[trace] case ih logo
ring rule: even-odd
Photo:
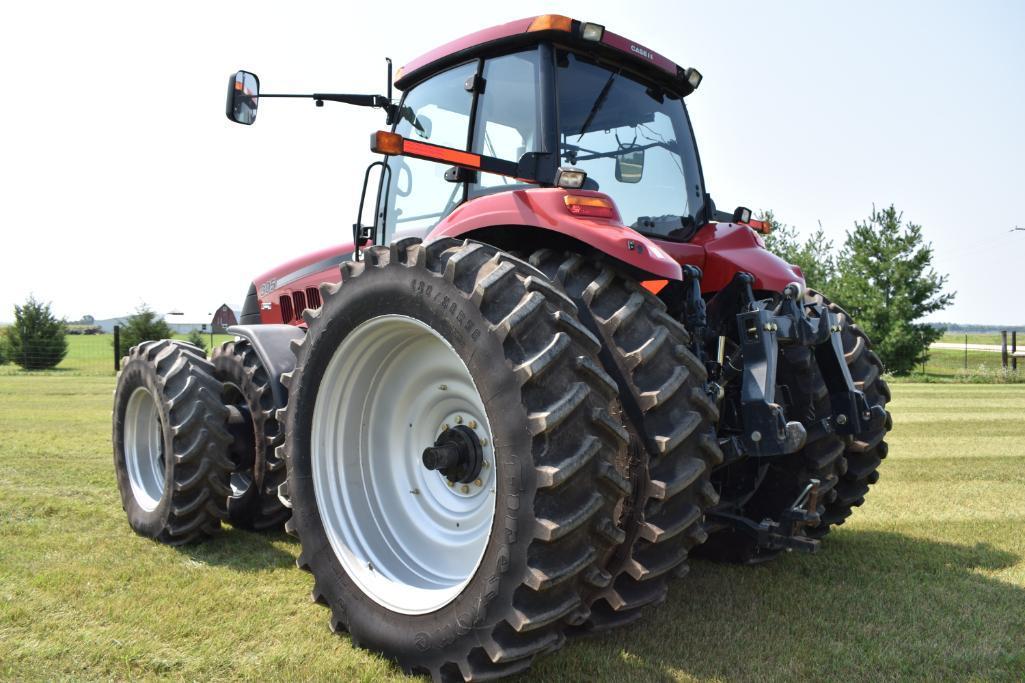
[[[630,44],[630,49],[633,53],[637,54],[649,60],[653,60],[654,56],[652,52],[646,49],[636,45]]]

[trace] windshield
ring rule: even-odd
[[[561,164],[578,167],[586,171],[588,177],[585,189],[599,190],[610,195],[616,203],[626,224],[643,233],[686,240],[695,229],[703,203],[700,174],[690,127],[681,99],[568,52],[560,51],[557,58],[559,123]]]

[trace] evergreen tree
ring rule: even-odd
[[[197,329],[192,329],[187,338],[188,342],[196,346],[206,352],[206,345],[204,335]]]
[[[904,220],[903,215],[892,205],[880,211],[874,208],[868,220],[856,223],[849,233],[837,261],[840,273],[829,295],[846,310],[874,342],[875,348],[889,371],[905,375],[927,358],[929,345],[941,337],[942,331],[920,320],[929,314],[947,308],[956,294],[943,292],[948,276],[937,274],[933,268],[933,249],[923,239],[921,226]]]
[[[123,356],[133,347],[145,341],[168,339],[173,336],[173,332],[167,323],[146,305],[142,304],[133,315],[121,323],[120,338],[120,351]]]
[[[6,351],[13,362],[28,370],[53,368],[62,361],[67,353],[66,328],[64,321],[52,315],[49,303],[44,304],[30,296],[23,306],[15,306],[15,322],[4,330]]]

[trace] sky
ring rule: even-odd
[[[808,233],[820,224],[835,242],[875,207],[896,204],[935,247],[935,268],[948,276],[955,303],[932,320],[1005,325],[1025,324],[1025,231],[1010,231],[1025,224],[1025,2],[944,2],[571,2],[403,2],[374,3],[42,2],[0,4],[0,270],[0,321],[12,320],[14,304],[33,294],[67,319],[123,315],[143,303],[159,312],[182,311],[198,322],[224,301],[239,308],[252,277],[300,254],[345,241],[354,220],[365,167],[371,160],[369,133],[385,125],[379,110],[288,100],[263,100],[256,126],[235,126],[223,116],[227,77],[240,67],[259,73],[264,92],[384,92],[386,56],[399,65],[444,42],[490,25],[546,12],[597,22],[705,75],[701,88],[687,99],[708,187],[720,208],[772,209],[779,219]]]

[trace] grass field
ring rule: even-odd
[[[537,661],[530,680],[730,681],[793,680],[1025,680],[1025,385],[899,385],[894,388],[891,454],[867,505],[829,538],[818,556],[789,555],[765,567],[731,567],[695,562],[689,577],[676,582],[668,602],[635,625],[604,636],[572,642],[557,655]],[[131,533],[118,501],[109,444],[112,378],[9,375],[0,380],[0,679],[377,680],[402,678],[389,663],[328,632],[326,610],[309,602],[310,577],[293,566],[298,544],[285,535],[262,535],[229,529],[212,542],[176,551]]]
[[[939,341],[949,343],[965,343],[966,335],[968,343],[973,344],[991,344],[998,345],[1002,342],[1000,332],[988,333],[965,333],[947,331]],[[1018,332],[1019,345],[1025,346],[1025,332]],[[1008,335],[1008,342],[1010,345],[1010,332]]]

